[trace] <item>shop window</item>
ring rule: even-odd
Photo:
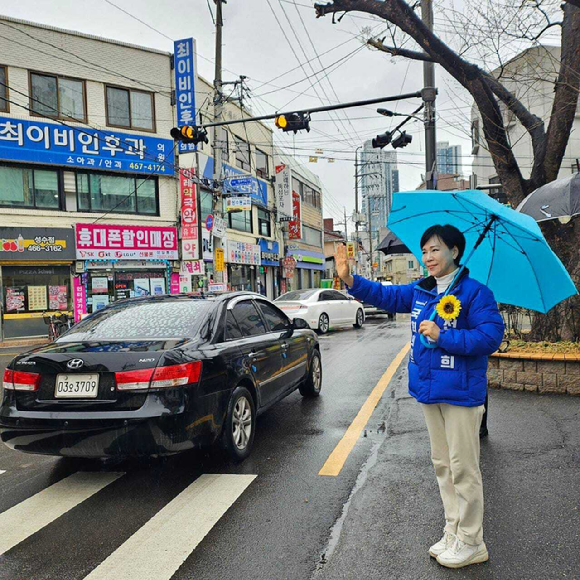
[[[271,237],[271,227],[270,216],[269,212],[258,208],[258,223],[259,235],[265,237]]]
[[[8,83],[7,68],[4,66],[0,66],[0,111],[6,112],[9,110],[8,97]]]
[[[252,223],[252,211],[240,211],[238,212],[228,212],[228,227],[236,230],[251,233],[253,232]]]
[[[236,147],[236,166],[245,171],[249,172],[251,171],[250,154],[250,148],[248,143],[242,139],[234,136]]]
[[[264,318],[271,332],[285,331],[289,325],[287,318],[282,314],[273,306],[265,302],[257,301],[256,303]]]
[[[249,301],[244,301],[233,307],[233,314],[244,336],[252,336],[264,334],[266,333],[266,329],[260,316],[253,303]]]
[[[70,311],[70,268],[54,266],[3,266],[2,270],[4,291],[4,313],[9,314],[15,314],[40,313],[48,311],[55,312],[61,312]]]
[[[228,133],[225,127],[218,127],[218,142],[217,144],[219,148],[221,148],[222,157],[223,161],[228,162],[229,160],[229,138]]]
[[[136,129],[148,131],[155,131],[154,100],[153,93],[110,86],[106,86],[106,101],[107,125],[109,126]]]
[[[32,113],[40,116],[63,119],[73,119],[86,122],[85,97],[85,83],[81,80],[30,72],[30,106]]]
[[[201,219],[204,223],[207,217],[207,216],[213,213],[213,196],[212,192],[205,190],[200,190]]]
[[[292,188],[293,192],[300,194],[301,200],[304,200],[304,184],[296,178],[292,178]]]
[[[319,230],[310,227],[303,224],[302,227],[302,238],[305,243],[318,247],[322,247],[322,232]]]
[[[134,213],[150,215],[158,215],[158,185],[157,178],[153,177],[142,179],[132,176],[121,176],[92,173],[76,173],[77,203],[78,211],[95,212],[109,211],[119,213]]]
[[[259,177],[268,178],[269,176],[268,155],[256,148],[256,173]]]
[[[0,165],[0,205],[16,207],[44,209],[60,209],[60,172],[56,170],[49,170],[17,167]]]

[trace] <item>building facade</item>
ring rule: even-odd
[[[460,175],[463,173],[462,166],[462,150],[460,145],[451,145],[446,141],[437,142],[437,171],[438,175]]]
[[[522,52],[502,67],[491,72],[496,76],[501,75],[502,82],[519,100],[533,114],[544,120],[547,129],[551,112],[554,94],[554,79],[557,79],[561,52],[559,47],[539,45]],[[471,112],[472,161],[472,186],[477,187],[497,184],[499,187],[489,189],[489,193],[501,201],[507,201],[503,192],[490,155],[486,147],[481,118],[475,104]],[[517,120],[510,110],[500,104],[509,141],[512,145],[512,150],[525,179],[529,178],[534,160],[530,135]],[[575,119],[558,177],[562,178],[577,172],[580,165],[580,106],[578,106]]]
[[[0,258],[1,338],[46,334],[43,313],[83,315],[124,297],[169,292],[171,275],[178,261],[178,212],[173,141],[168,138],[173,122],[171,95],[173,85],[170,54],[18,20],[2,17],[3,37],[0,41],[0,230],[2,248]]]
[[[359,156],[358,173],[360,184],[362,213],[366,216],[367,221],[371,223],[371,231],[378,235],[378,230],[382,227],[386,227],[392,202],[393,193],[399,190],[399,172],[397,166],[397,152],[377,149],[373,148],[370,140],[364,143],[363,148]]]

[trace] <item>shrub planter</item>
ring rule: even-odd
[[[489,357],[488,374],[488,381],[489,387],[494,388],[545,393],[556,393],[580,396],[580,355],[574,354],[550,354],[513,352],[501,353],[496,352]]]

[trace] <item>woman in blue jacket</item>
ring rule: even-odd
[[[458,229],[450,225],[436,225],[424,232],[421,241],[422,259],[431,276],[410,284],[386,286],[357,276],[351,276],[345,246],[340,247],[335,258],[338,273],[354,297],[391,312],[411,313],[411,352],[408,366],[409,392],[422,406],[431,442],[431,455],[444,507],[446,523],[442,539],[429,548],[429,553],[443,566],[455,568],[486,561],[489,556],[483,537],[483,487],[479,464],[480,446],[479,435],[487,389],[488,356],[498,349],[503,335],[504,325],[492,292],[484,285],[469,277],[469,271],[465,268],[447,297],[442,296],[457,273],[465,247],[465,238]],[[426,348],[418,335],[422,336],[436,348]],[[429,320],[435,308],[438,314],[433,321]]]

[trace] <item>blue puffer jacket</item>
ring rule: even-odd
[[[408,365],[409,383],[409,393],[421,403],[445,403],[470,407],[484,404],[487,390],[488,356],[497,350],[503,337],[504,325],[492,292],[489,288],[470,277],[466,268],[450,293],[462,303],[458,319],[446,321],[437,315],[434,320],[441,330],[436,348],[429,349],[422,344],[418,330],[422,320],[428,320],[443,294],[437,295],[435,278],[431,276],[408,285],[384,286],[377,282],[372,282],[354,275],[355,282],[348,292],[359,299],[391,312],[410,313],[412,331],[410,360]]]

